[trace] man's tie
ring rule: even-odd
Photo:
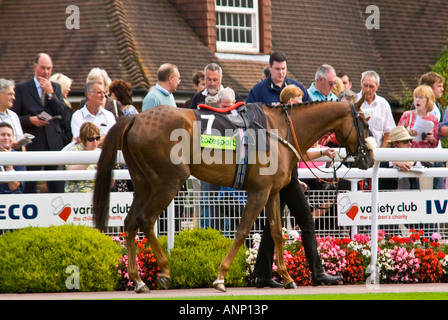
[[[45,101],[45,92],[42,88],[41,99],[42,105],[44,105]]]

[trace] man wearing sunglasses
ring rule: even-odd
[[[315,76],[315,80],[308,89],[308,94],[312,101],[338,101],[337,97],[332,91],[337,84],[336,79],[336,73],[334,68],[330,65],[324,64],[317,69]]]

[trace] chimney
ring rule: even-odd
[[[168,0],[177,10],[187,22],[205,45],[207,45],[212,52],[216,52],[216,25],[215,0]]]

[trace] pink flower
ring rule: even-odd
[[[432,241],[440,240],[441,239],[441,235],[438,233],[433,233],[431,236]]]

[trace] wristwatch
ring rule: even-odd
[[[53,95],[55,94],[52,93],[48,94],[50,100],[55,96]]]

